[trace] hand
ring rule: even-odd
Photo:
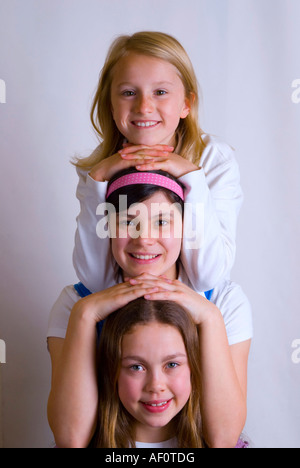
[[[138,284],[127,281],[127,282],[119,284],[100,292],[92,294],[78,301],[74,306],[76,314],[81,314],[89,320],[96,323],[106,319],[110,314],[138,298],[145,296],[147,294],[159,291],[157,285],[153,286],[153,284]]]
[[[131,167],[134,167],[141,162],[141,160],[132,158],[127,160],[121,157],[120,153],[116,153],[109,157],[104,159],[97,164],[93,167],[89,174],[93,179],[99,182],[110,181],[114,175],[121,171]],[[153,160],[152,158],[149,159]]]
[[[172,280],[162,277],[157,277],[147,274],[143,274],[138,277],[129,280],[130,284],[139,285],[144,288],[157,288],[157,291],[148,292],[143,296],[148,300],[166,300],[175,302],[178,304],[191,315],[195,323],[199,325],[205,322],[209,318],[218,310],[215,305],[180,281],[176,280]]]
[[[177,178],[184,176],[186,174],[200,169],[199,167],[177,154],[173,152],[174,148],[166,145],[144,146],[146,145],[130,145],[126,144],[119,152],[123,160],[136,162],[135,166],[137,170],[143,171],[160,170],[166,171]]]

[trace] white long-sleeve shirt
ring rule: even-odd
[[[197,291],[207,291],[212,289],[224,279],[229,279],[235,257],[237,220],[243,199],[243,195],[241,190],[239,169],[232,148],[217,138],[209,135],[204,135],[205,148],[202,154],[200,164],[202,169],[190,173],[180,178],[186,187],[185,194],[185,206],[190,207],[185,214],[181,259],[184,269],[193,288]],[[80,213],[77,219],[77,227],[73,257],[73,262],[78,278],[90,291],[95,292],[108,288],[115,284],[114,260],[111,255],[109,238],[102,239],[97,236],[96,229],[100,218],[95,214],[100,203],[104,203],[107,189],[107,182],[99,182],[92,179],[86,171],[78,170],[79,180],[77,191],[77,197],[80,203]]]

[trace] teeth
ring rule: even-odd
[[[147,122],[135,122],[135,125],[139,127],[148,127],[153,126],[157,124],[157,122],[153,121],[149,121]]]
[[[133,257],[137,259],[148,260],[153,259],[158,257],[158,255],[142,255],[132,254]]]
[[[167,404],[167,400],[166,402],[158,403],[160,404],[153,404],[145,403],[149,406],[156,407],[160,407],[165,405]]]

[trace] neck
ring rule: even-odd
[[[171,420],[166,426],[162,427],[155,427],[145,426],[137,422],[135,428],[135,441],[143,443],[160,443],[172,439],[175,435],[176,431],[175,430],[174,424]]]

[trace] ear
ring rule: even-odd
[[[191,110],[193,104],[195,100],[195,94],[191,92],[189,96],[185,98],[185,102],[180,116],[182,119],[186,118],[189,114]]]

